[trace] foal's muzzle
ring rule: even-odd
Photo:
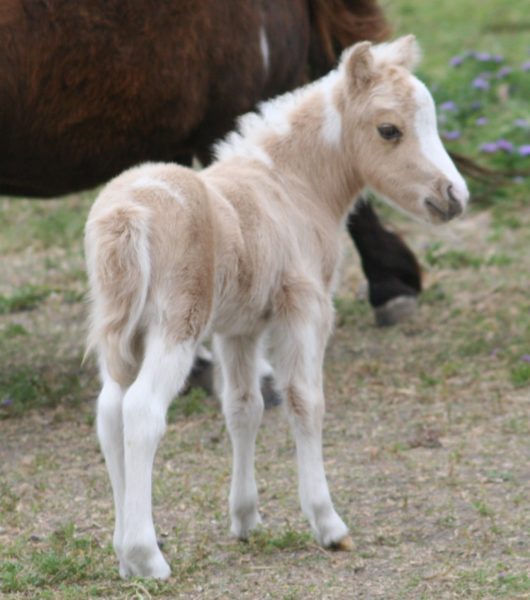
[[[446,222],[454,218],[462,213],[464,208],[464,202],[457,198],[454,192],[453,186],[450,183],[445,190],[443,198],[431,197],[427,197],[424,201],[425,208],[426,208],[433,221],[440,222]]]

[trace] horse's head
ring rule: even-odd
[[[437,222],[448,221],[462,212],[469,198],[467,186],[443,146],[438,133],[434,102],[426,86],[409,71],[419,60],[419,48],[413,36],[405,36],[391,43],[373,46],[368,42],[362,42],[345,51],[341,63],[346,79],[346,96],[344,116],[353,133],[350,137],[352,151],[359,166],[358,172],[366,185],[409,213]]]

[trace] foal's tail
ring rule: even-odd
[[[122,385],[128,385],[135,379],[139,366],[142,352],[140,330],[149,288],[151,268],[149,254],[149,215],[147,209],[139,205],[127,203],[89,219],[85,233],[85,249],[90,287],[90,326],[86,354],[97,348],[111,377]]]

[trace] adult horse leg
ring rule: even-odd
[[[363,270],[368,281],[369,291],[369,300],[374,310],[376,322],[379,326],[392,325],[411,316],[417,309],[417,297],[421,291],[421,269],[413,253],[398,235],[384,228],[370,203],[360,198],[348,219],[347,228],[360,255]]]

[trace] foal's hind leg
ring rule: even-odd
[[[165,430],[167,409],[172,399],[182,388],[192,366],[196,343],[192,340],[170,346],[162,337],[151,336],[148,340],[143,363],[137,378],[125,395],[123,403],[125,465],[125,488],[123,554],[127,567],[133,575],[163,579],[169,577],[170,569],[158,547],[152,516],[152,467],[158,444]]]
[[[128,569],[123,559],[123,518],[125,483],[122,407],[124,393],[120,385],[110,377],[103,365],[100,372],[103,383],[103,387],[98,398],[97,409],[97,430],[100,444],[105,460],[112,486],[115,512],[115,527],[113,541],[114,548],[120,562],[120,576],[125,577],[131,574]]]
[[[254,457],[256,437],[263,413],[263,400],[259,385],[258,359],[259,343],[256,337],[229,337],[216,336],[214,339],[216,355],[220,360],[222,375],[222,387],[221,394],[223,409],[232,444],[233,454],[232,478],[229,501],[231,520],[231,532],[240,539],[246,539],[249,533],[260,521],[258,510],[258,496],[254,473]]]
[[[284,395],[289,418],[296,442],[299,480],[299,495],[302,509],[309,521],[316,538],[322,546],[348,549],[351,543],[346,526],[334,509],[328,487],[322,455],[322,432],[325,404],[322,381],[322,366],[325,348],[331,321],[331,308],[324,302],[315,302],[312,310],[308,301],[306,310],[312,321],[303,323],[299,319],[282,321],[273,338],[273,346],[277,378]]]

